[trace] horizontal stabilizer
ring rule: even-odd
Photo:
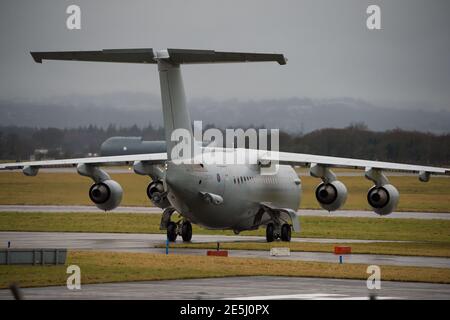
[[[286,65],[286,58],[281,54],[259,53],[230,52],[222,52],[210,50],[199,50],[177,49],[167,49],[170,61],[177,64],[186,64],[209,63],[222,63],[245,62],[268,62],[273,61],[277,62],[281,65]]]
[[[282,54],[262,53],[226,52],[222,52],[209,50],[176,49],[156,50],[149,48],[141,49],[108,49],[97,51],[66,51],[44,52],[30,52],[36,63],[42,63],[42,60],[64,60],[81,61],[104,62],[137,63],[156,63],[160,60],[168,62],[172,64],[190,64],[213,63],[253,62],[265,62],[274,61],[282,65],[286,64],[286,59]]]
[[[42,63],[42,60],[66,60],[81,61],[104,62],[140,63],[156,63],[153,50],[151,49],[116,49],[96,51],[67,51],[45,52],[30,52],[35,62]]]

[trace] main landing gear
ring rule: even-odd
[[[171,242],[175,242],[178,235],[182,235],[181,236],[184,242],[190,242],[192,238],[192,226],[190,222],[186,220],[181,220],[177,222],[171,221],[171,217],[175,210],[173,207],[168,207],[164,209],[160,224],[160,230],[167,230],[167,239]]]
[[[180,222],[176,223],[172,221],[170,221],[167,225],[167,239],[171,242],[175,242],[178,235],[182,235],[181,236],[184,242],[190,242],[192,238],[192,226],[190,222],[185,220],[185,221]]]
[[[286,223],[277,228],[276,227],[273,222],[266,225],[266,238],[267,242],[272,242],[275,240],[280,239],[287,242],[291,241],[291,225],[287,224]]]

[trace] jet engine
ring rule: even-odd
[[[380,215],[385,215],[389,214],[394,211],[397,206],[399,199],[399,193],[397,189],[393,185],[389,184],[386,184],[378,187],[374,185],[373,187],[369,189],[367,196],[368,203],[372,208],[374,212]]]
[[[120,184],[113,180],[106,180],[99,182],[92,185],[89,191],[89,196],[91,200],[99,209],[107,211],[115,209],[120,203],[122,199],[123,190]]]
[[[345,185],[341,182],[337,180],[327,183],[322,183],[317,187],[315,192],[316,198],[322,208],[328,211],[334,211],[340,208],[345,203],[347,196],[347,189]]]
[[[147,188],[147,195],[154,205],[161,208],[166,208],[170,206],[170,204],[167,198],[166,192],[165,192],[163,183],[161,180],[157,180],[150,183]]]

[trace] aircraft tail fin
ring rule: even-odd
[[[282,54],[264,53],[226,52],[207,50],[177,49],[155,50],[151,48],[145,48],[141,49],[108,49],[97,51],[75,51],[53,52],[30,52],[35,62],[40,63],[44,60],[61,60],[129,63],[157,64],[159,72],[164,123],[168,158],[172,160],[172,150],[177,142],[171,139],[173,131],[177,129],[185,129],[190,136],[193,143],[193,137],[190,116],[186,106],[186,101],[183,83],[180,68],[181,64],[231,63],[244,62],[266,62],[273,61],[282,65],[286,64],[287,60]]]

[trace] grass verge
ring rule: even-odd
[[[73,173],[49,173],[43,172],[34,177],[25,177],[21,172],[1,172],[0,177],[0,204],[59,205],[91,205],[88,195],[88,191],[91,184],[91,180]],[[397,211],[450,212],[450,200],[450,179],[446,177],[433,177],[429,183],[421,183],[415,176],[391,176],[390,180],[400,191],[401,197]],[[146,195],[146,188],[150,180],[149,177],[126,173],[112,173],[111,177],[121,184],[124,190],[122,205],[129,206],[148,206],[150,203]],[[347,201],[343,209],[354,210],[370,210],[366,198],[367,189],[373,184],[363,177],[353,176],[343,176],[338,178],[346,185],[349,193]],[[303,189],[301,208],[314,209],[321,209],[314,196],[315,187],[319,184],[319,180],[309,176],[301,177]]]
[[[262,259],[255,259],[208,257],[180,255],[170,255],[139,253],[125,253],[78,251],[69,252],[67,265],[75,264],[81,268],[81,284],[116,282],[200,278],[240,276],[284,276],[332,278],[365,280],[369,276],[366,272],[367,265],[359,264],[339,264],[312,262],[289,261],[285,260],[281,261]],[[0,288],[6,288],[10,283],[15,282],[24,287],[59,285],[65,285],[67,277],[66,266],[0,266]],[[450,283],[450,269],[413,267],[387,266],[381,266],[381,276],[384,281],[408,281],[417,282]]]
[[[302,232],[293,234],[294,237],[378,240],[429,242],[437,242],[450,243],[450,220],[394,219],[382,218],[374,219],[370,218],[318,217],[300,217]],[[36,213],[2,212],[0,216],[0,231],[40,231],[63,232],[108,232],[131,233],[166,233],[159,230],[160,216],[156,214],[114,213]],[[193,227],[194,239],[196,234],[234,235],[232,231],[224,231],[208,230],[195,226]],[[261,229],[254,231],[246,231],[241,235],[255,235],[264,236],[266,230]]]

